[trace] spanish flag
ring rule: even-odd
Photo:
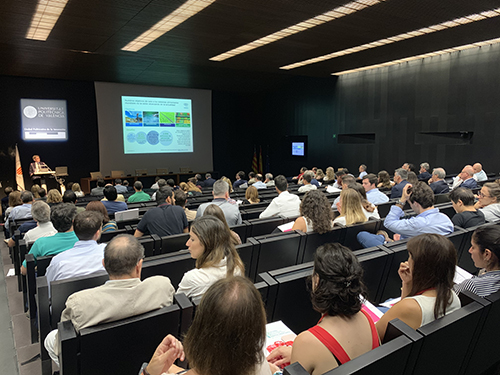
[[[16,181],[18,188],[18,190],[22,191],[25,190],[25,186],[23,176],[22,170],[19,153],[18,148],[16,143],[15,155],[15,159],[16,177]]]

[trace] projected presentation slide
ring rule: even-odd
[[[124,154],[168,153],[193,152],[193,134],[191,113],[191,99],[186,99],[122,96]]]
[[[38,141],[42,140],[51,141],[66,141],[68,138],[67,123],[66,100],[38,99],[21,99],[20,102],[21,107],[22,139],[28,141]]]
[[[304,142],[292,142],[292,155],[297,156],[304,156]]]

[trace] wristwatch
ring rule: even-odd
[[[403,208],[406,202],[402,202],[400,199],[396,204],[401,205]]]
[[[147,371],[146,369],[148,365],[147,361],[146,363],[145,361],[141,367],[140,371],[138,375],[150,375]]]

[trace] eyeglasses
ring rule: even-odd
[[[492,197],[484,194],[480,191],[479,194],[478,192],[479,197],[487,198],[491,198]]]

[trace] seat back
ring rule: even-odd
[[[61,369],[64,374],[92,375],[97,374],[135,374],[136,369],[140,368],[145,358],[149,358],[155,350],[157,346],[167,334],[172,334],[178,337],[180,329],[181,313],[179,306],[173,305],[158,310],[119,321],[82,329],[79,335],[74,335],[71,339],[63,330],[71,331],[70,322],[60,325],[59,331],[62,337],[61,344]],[[99,358],[105,358],[105,360],[96,360]]]
[[[141,278],[143,280],[148,277],[160,275],[168,277],[171,281],[172,285],[177,286],[180,282],[185,273],[195,268],[195,260],[191,258],[190,252],[184,250],[173,253],[166,254],[145,259],[142,269]]]
[[[253,237],[270,234],[280,225],[283,224],[283,217],[270,217],[272,218],[260,219],[252,219],[248,220],[249,224],[249,237]]]
[[[483,306],[476,301],[472,301],[456,311],[419,328],[417,331],[423,336],[418,358],[412,373],[416,375],[441,374],[459,374],[462,367],[465,363],[470,344],[473,340],[477,328],[481,318]]]
[[[381,297],[383,287],[389,271],[389,265],[391,261],[392,253],[388,252],[382,247],[374,247],[370,248],[358,250],[354,252],[364,271],[363,276],[363,280],[368,290],[368,300],[376,304],[382,302]]]
[[[248,238],[248,241],[253,244],[252,263],[249,278],[255,281],[257,274],[268,271],[297,264],[299,254],[301,250],[303,236],[295,232],[287,232],[265,237]]]
[[[245,276],[249,277],[251,270],[252,259],[253,251],[253,243],[244,243],[236,246],[236,248],[243,263],[245,267]]]
[[[110,241],[114,237],[121,234],[125,234],[128,233],[127,229],[119,229],[117,230],[101,233],[101,235],[99,241],[99,243],[106,243]]]
[[[155,249],[157,245],[157,241],[158,243],[158,252],[159,250],[160,245],[159,243],[161,242],[154,240],[156,239],[152,236],[144,236],[139,238],[139,241],[144,248],[145,257],[150,257],[154,255],[155,253]]]
[[[326,243],[330,243],[341,242],[345,234],[345,228],[335,226],[332,231],[323,234],[315,233],[307,233],[304,239],[305,242],[303,256],[299,261],[303,263],[311,261],[314,259],[314,254],[317,248],[322,245]]]
[[[230,227],[231,230],[238,234],[243,244],[244,243],[245,243],[247,239],[248,235],[248,228],[249,224],[247,221],[243,221],[242,224],[235,225]]]
[[[377,205],[378,213],[379,211],[380,218],[385,218],[389,212],[392,205],[393,205],[397,202],[395,201],[391,201]]]
[[[403,242],[390,247],[386,246],[381,247],[387,252],[393,254],[388,258],[387,269],[387,275],[384,282],[382,281],[381,289],[378,296],[378,301],[384,301],[388,299],[397,297],[401,295],[401,280],[398,273],[400,263],[408,260],[407,243]]]
[[[357,240],[357,234],[361,231],[366,231],[375,234],[378,229],[380,228],[381,224],[380,220],[369,220],[364,223],[354,225],[346,227],[345,234],[342,244],[347,247],[354,251],[362,248],[362,246]]]
[[[180,250],[187,249],[186,243],[189,238],[189,233],[183,233],[179,234],[161,237],[161,247],[160,254],[164,254],[169,253],[176,252]]]

